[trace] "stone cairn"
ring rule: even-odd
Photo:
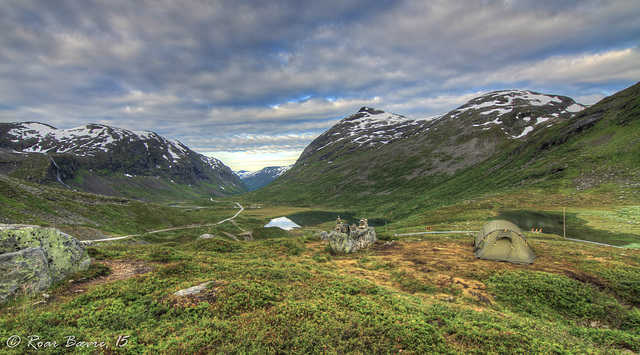
[[[368,226],[368,219],[361,219],[358,226],[354,224],[350,225],[344,222],[338,217],[334,230],[329,233],[323,232],[320,237],[324,240],[328,240],[331,247],[334,252],[347,253],[353,252],[366,247],[372,244],[377,240],[375,231],[373,227]]]

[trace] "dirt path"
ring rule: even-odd
[[[206,227],[212,226],[224,223],[224,222],[231,221],[237,217],[240,213],[244,211],[243,206],[236,202],[236,203],[240,209],[234,216],[220,221],[216,223],[204,224],[191,225],[185,226],[175,227],[159,230],[152,231],[141,234],[137,234],[118,237],[109,238],[92,240],[88,240],[85,242],[97,242],[119,240],[139,236],[146,234],[152,234],[164,232],[169,231],[187,229],[195,228]]]
[[[73,285],[69,289],[61,294],[60,297],[74,296],[86,292],[88,288],[95,285],[99,285],[115,281],[122,280],[148,273],[156,268],[144,261],[138,260],[97,260],[93,263],[107,265],[110,270],[109,275],[98,277],[86,280],[72,280],[68,281]]]

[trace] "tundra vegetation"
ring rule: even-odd
[[[40,199],[29,198],[29,194],[15,185],[14,200],[55,215],[55,209],[47,208],[52,193],[59,202],[76,199],[70,210],[86,219],[71,218],[72,229],[99,228],[110,234],[142,234],[120,241],[97,243],[88,248],[95,261],[90,269],[53,285],[45,302],[42,296],[27,293],[0,306],[0,337],[4,353],[24,354],[28,337],[35,334],[43,341],[56,341],[60,346],[39,351],[63,351],[69,336],[85,347],[75,348],[77,353],[95,353],[97,341],[107,344],[98,351],[125,353],[412,353],[619,353],[640,351],[640,251],[565,241],[559,236],[542,233],[525,233],[538,259],[530,266],[480,260],[473,258],[473,237],[466,234],[395,236],[404,233],[422,231],[427,224],[434,230],[477,230],[501,210],[539,206],[551,196],[536,192],[524,193],[516,204],[507,194],[497,194],[438,208],[427,213],[391,221],[375,228],[380,241],[368,249],[348,254],[336,254],[314,234],[334,228],[334,221],[286,232],[276,228],[262,228],[270,219],[309,209],[241,202],[246,209],[231,222],[214,224],[238,212],[233,199],[189,201],[177,206],[163,206],[99,197],[31,186]],[[590,194],[573,195],[577,212],[597,229],[627,219],[629,231],[638,233],[636,206],[617,207],[613,202],[596,205]],[[212,280],[201,294],[179,297],[174,292]],[[12,349],[5,342],[16,334],[25,342]],[[192,227],[157,233],[144,232],[180,225]],[[27,214],[15,214],[16,222],[27,222]],[[197,240],[205,232],[216,238]],[[251,241],[241,235],[251,231]],[[206,208],[192,208],[200,202]]]

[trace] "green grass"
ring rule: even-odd
[[[77,341],[104,341],[113,348],[119,336],[127,336],[128,343],[121,349],[124,353],[196,352],[283,353],[397,353],[508,353],[534,350],[538,352],[584,352],[607,353],[627,349],[638,351],[638,311],[627,312],[612,297],[565,277],[546,273],[510,272],[489,278],[497,304],[482,310],[472,303],[450,303],[423,298],[423,293],[439,293],[437,286],[417,284],[409,275],[392,269],[387,270],[399,285],[400,292],[357,277],[344,275],[328,261],[309,264],[304,242],[288,239],[273,239],[249,244],[219,240],[208,240],[167,247],[162,245],[121,247],[117,244],[95,248],[106,256],[117,250],[120,258],[136,258],[160,263],[152,273],[91,288],[70,300],[17,312],[7,311],[1,322],[0,338],[4,341],[14,334],[35,334],[44,340],[63,342],[66,336],[73,335]],[[183,303],[170,293],[209,280],[216,280],[216,297],[205,301],[191,300]],[[600,320],[611,328],[594,328],[578,324],[575,319]],[[6,353],[24,353],[25,346],[14,349],[3,348]]]
[[[91,227],[112,235],[121,235],[143,233],[147,231],[191,224],[208,224],[232,216],[229,207],[236,204],[224,202],[212,204],[205,209],[178,208],[113,197],[75,192],[42,186],[0,176],[0,214],[4,223],[31,224],[58,226]]]
[[[640,351],[637,272],[640,268],[639,252],[572,243],[546,235],[528,237],[539,259],[530,267],[473,259],[468,236],[434,236],[402,241],[399,247],[372,249],[344,255],[333,255],[315,238],[264,228],[265,238],[246,243],[220,238],[196,240],[198,235],[212,230],[194,228],[153,234],[126,241],[98,244],[89,248],[95,259],[140,260],[155,268],[149,274],[81,288],[85,291],[73,294],[72,284],[62,281],[48,291],[55,302],[33,306],[38,296],[24,296],[0,307],[0,343],[3,353],[20,354],[26,351],[24,344],[12,350],[5,346],[10,336],[38,335],[40,339],[64,343],[70,334],[77,341],[103,341],[113,350],[118,340],[127,344],[117,350],[122,353],[343,353],[486,353],[619,353],[627,350]],[[481,224],[495,200],[451,206],[427,219],[432,225]],[[260,218],[250,217],[215,227],[236,233],[246,230],[259,231],[264,220],[282,213],[282,209],[261,209]],[[208,281],[214,281],[201,299],[174,297],[173,292]],[[88,272],[70,278],[96,279],[109,272],[97,263]],[[567,278],[563,269],[598,279],[598,285]],[[479,292],[490,300],[485,303],[470,292]],[[93,353],[94,349],[81,348],[77,353]],[[405,228],[418,220],[409,219]],[[452,254],[437,254],[449,250]]]

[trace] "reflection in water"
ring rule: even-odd
[[[291,230],[294,228],[300,228],[300,225],[297,224],[288,218],[286,217],[281,217],[273,219],[268,223],[263,227],[278,227],[284,230]]]
[[[563,217],[562,212],[549,212],[531,211],[518,210],[514,211],[503,211],[498,218],[507,220],[515,224],[525,231],[533,229],[541,229],[545,233],[563,236],[564,232],[563,223]],[[567,237],[573,238],[577,238],[580,236],[572,229],[567,232]],[[567,218],[574,221],[577,218],[575,214],[567,213]]]
[[[585,220],[581,219],[574,213],[566,213],[566,230],[563,221],[563,212],[549,212],[518,210],[502,211],[497,219],[504,219],[513,223],[520,227],[524,231],[528,231],[532,229],[541,229],[543,233],[554,234],[562,237],[566,231],[566,238],[578,239],[618,246],[624,246],[637,248],[634,243],[640,242],[640,236],[627,233],[620,233],[614,229],[606,230],[595,229],[588,226]]]

